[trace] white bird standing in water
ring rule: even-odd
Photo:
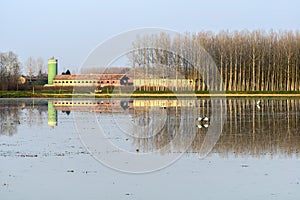
[[[256,103],[257,108],[260,109],[261,109],[261,101],[259,99]]]
[[[209,121],[209,118],[205,116],[206,117],[201,118],[203,117],[199,117],[195,119],[198,121],[198,125],[196,125],[199,129],[204,128],[202,127],[207,128],[209,127],[209,123],[208,125]]]
[[[204,117],[203,120],[203,121],[207,121],[205,122],[209,121],[209,118],[208,117]]]

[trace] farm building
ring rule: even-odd
[[[133,84],[135,88],[141,90],[145,90],[162,91],[166,89],[175,91],[180,90],[194,90],[195,86],[195,84],[193,80],[183,79],[159,79],[155,78],[153,79],[135,79],[133,80]]]
[[[124,80],[126,79],[124,74],[87,74],[83,75],[82,74],[78,75],[56,75],[54,79],[53,80],[53,86],[62,87],[72,87],[76,86],[81,87],[97,87],[102,86],[100,87],[115,86],[120,86],[125,84]]]
[[[178,91],[194,91],[197,86],[199,81],[191,79],[179,77],[174,73],[169,75],[165,77],[160,74],[145,74],[145,71],[142,69],[135,70],[131,70],[131,73],[122,73],[121,70],[117,73],[88,74],[70,74],[70,72],[59,75],[57,73],[57,59],[53,58],[48,60],[48,84],[44,87],[57,87],[61,88],[82,87],[93,87],[98,89],[108,87],[129,86],[129,88],[133,86],[134,90],[140,90],[163,91],[167,90]],[[158,73],[160,71],[154,71]]]

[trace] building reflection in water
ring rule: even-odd
[[[227,118],[222,129],[222,133],[212,151],[226,157],[232,154],[237,156],[250,155],[254,156],[273,155],[280,154],[288,156],[299,156],[300,144],[300,99],[264,99],[258,104],[258,99],[229,99],[225,100],[211,99],[185,100],[139,100],[141,99],[127,101],[105,100],[59,100],[52,102],[56,110],[76,112],[89,112],[114,117],[119,116],[126,113],[126,116],[130,115],[133,124],[124,125],[121,120],[118,122],[120,127],[126,132],[131,131],[131,144],[135,146],[142,152],[151,152],[156,150],[160,151],[164,149],[164,153],[174,153],[179,152],[184,149],[191,137],[195,137],[187,153],[198,153],[200,152],[208,130],[210,127],[212,101],[217,102],[221,108],[226,106],[227,110]],[[177,133],[181,136],[179,142],[173,143],[167,151],[164,147],[172,141]],[[52,112],[51,121],[57,123],[57,118]],[[183,107],[189,109],[181,109]]]

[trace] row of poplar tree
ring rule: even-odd
[[[196,90],[204,90],[208,89],[213,90],[244,91],[300,91],[300,32],[296,31],[270,31],[256,30],[252,31],[245,30],[241,31],[222,31],[217,34],[210,32],[188,33],[172,36],[165,33],[137,38],[134,44],[135,51],[130,55],[134,67],[147,65],[145,72],[151,71],[150,67],[158,64],[166,66],[166,69],[162,71],[163,75],[160,77],[167,77],[167,71],[173,69],[181,74],[184,74],[185,78],[194,80]],[[221,81],[215,81],[216,73],[220,75]],[[217,69],[210,67],[203,67],[203,65],[211,66],[213,61]]]

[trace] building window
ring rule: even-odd
[[[68,83],[68,81],[65,82]]]
[[[109,83],[109,81],[106,82]]]
[[[69,82],[72,83],[72,81]]]
[[[93,83],[96,83],[96,81],[93,81]]]
[[[101,81],[101,84],[103,84],[103,81]]]
[[[64,81],[61,82],[64,83]]]
[[[88,83],[88,81],[85,82]]]
[[[112,83],[115,83],[115,81],[112,81]]]
[[[92,83],[92,81],[89,82]]]

